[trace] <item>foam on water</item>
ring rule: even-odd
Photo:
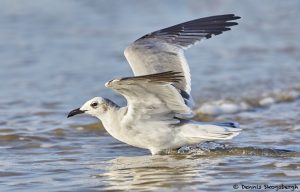
[[[230,114],[237,113],[263,107],[268,107],[276,103],[287,102],[291,102],[296,100],[300,98],[300,86],[297,87],[285,90],[277,90],[270,93],[265,93],[261,96],[259,96],[255,98],[241,98],[242,101],[234,101],[234,99],[225,99],[217,101],[209,101],[201,105],[195,110],[196,114],[201,115],[215,115]]]
[[[217,155],[224,156],[230,155],[239,156],[275,156],[273,157],[279,156],[277,157],[284,156],[299,156],[300,158],[300,152],[282,149],[271,149],[267,148],[251,147],[237,147],[227,146],[224,144],[213,142],[207,142],[196,145],[181,147],[179,150],[174,152],[166,151],[166,154],[173,154],[190,155],[194,155],[213,156]]]

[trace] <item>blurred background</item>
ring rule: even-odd
[[[187,0],[183,1],[171,0],[162,1],[156,0],[114,0],[110,1],[94,0],[66,0],[62,1],[44,0],[0,0],[0,181],[4,190],[48,190],[49,183],[54,187],[50,190],[92,190],[107,189],[143,190],[158,189],[231,190],[233,183],[246,182],[299,182],[299,154],[294,154],[287,159],[268,158],[263,155],[276,156],[272,148],[280,148],[299,152],[299,136],[300,60],[299,34],[300,28],[300,2],[296,0],[283,1],[279,0]],[[244,129],[243,134],[229,143],[238,152],[232,155],[232,151],[221,153],[221,157],[190,158],[150,157],[148,151],[131,147],[112,138],[106,133],[96,119],[85,117],[66,119],[66,114],[72,109],[79,107],[87,100],[98,95],[109,98],[121,105],[127,104],[122,98],[103,86],[110,79],[133,75],[123,53],[124,48],[138,38],[150,32],[186,21],[207,16],[231,13],[242,17],[230,32],[203,41],[186,52],[192,75],[192,94],[196,101],[196,118],[202,120],[232,120],[240,122]],[[242,154],[255,154],[251,158]],[[218,175],[227,176],[225,180]],[[257,150],[257,147],[268,150]]]

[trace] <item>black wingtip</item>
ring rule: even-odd
[[[204,20],[208,21],[217,20],[227,20],[227,21],[240,19],[241,17],[234,14],[225,14],[221,15],[215,15],[207,17],[204,17],[197,20]]]
[[[234,15],[233,20],[241,19],[241,17],[239,16],[235,16]]]
[[[212,37],[212,35],[217,35],[221,34],[226,31],[229,31],[232,26],[238,25],[238,22],[233,22],[241,17],[234,14],[224,14],[222,15],[216,15],[192,20],[162,29],[145,35],[136,41],[136,42],[142,39],[151,38],[157,38],[165,41],[169,43],[178,45],[184,48],[186,48],[198,41],[204,38],[208,39]]]
[[[225,18],[226,17],[231,19],[232,20],[240,19],[241,17],[234,14],[225,14],[223,15],[216,15],[216,17],[224,17]],[[213,15],[212,17],[214,17]]]
[[[234,14],[230,14],[231,21],[232,20],[242,19],[241,18],[241,17]]]
[[[182,74],[182,72],[168,71],[163,72],[157,73],[145,75],[132,77],[126,77],[121,79],[121,80],[134,79],[146,79],[151,81],[152,82],[166,82],[175,83],[179,83],[185,77]]]
[[[238,23],[236,22],[226,22],[226,26],[228,27],[238,25]],[[226,29],[226,28],[225,27],[225,29]]]

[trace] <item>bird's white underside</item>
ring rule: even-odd
[[[80,108],[99,118],[108,132],[114,137],[119,140],[133,146],[149,149],[152,154],[156,154],[165,149],[173,149],[186,145],[198,143],[204,141],[224,139],[230,139],[239,134],[240,129],[233,128],[233,124],[228,123],[218,124],[210,124],[191,121],[185,119],[193,112],[188,103],[193,101],[190,95],[191,89],[191,79],[190,70],[184,55],[184,50],[190,47],[204,38],[210,38],[206,35],[217,35],[229,29],[227,27],[237,24],[232,22],[226,22],[240,18],[230,14],[199,19],[188,22],[148,34],[134,42],[124,50],[124,54],[135,76],[140,76],[165,72],[169,71],[178,72],[182,75],[181,80],[173,82],[167,79],[175,79],[180,77],[176,74],[163,74],[155,79],[157,77],[128,78],[116,79],[108,82],[104,85],[112,89],[126,98],[127,102],[127,106],[121,108],[110,106],[105,112],[101,114],[90,107],[90,103],[96,101],[106,103],[99,98],[95,98],[87,102]],[[185,96],[181,95],[183,90],[186,94]]]

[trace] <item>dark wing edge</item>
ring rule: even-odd
[[[154,83],[176,83],[181,81],[183,76],[179,74],[181,74],[181,72],[167,71],[166,72],[158,73],[151,74],[147,75],[138,76],[126,77],[119,79],[114,79],[109,81],[104,85],[107,87],[111,87],[112,84],[110,84],[116,82],[114,81],[123,82],[127,82],[129,85],[131,82],[133,83],[140,80],[143,81],[143,80],[146,81]]]
[[[184,48],[188,47],[192,45],[203,38],[209,39],[213,35],[217,35],[221,34],[225,31],[230,30],[230,27],[239,24],[231,21],[236,20],[242,18],[233,14],[227,14],[225,15],[221,15],[213,16],[197,19],[179,24],[166,28],[145,35],[137,40],[136,41],[147,38],[156,38],[161,39],[169,43],[174,44],[180,46]]]
[[[167,71],[165,72],[152,74],[139,76],[127,77],[122,78],[117,80],[117,81],[121,82],[126,80],[129,85],[131,81],[133,84],[135,81],[136,80],[143,80],[154,83],[169,83],[173,85],[177,90],[183,99],[185,104],[189,107],[192,107],[192,102],[190,101],[191,97],[190,96],[186,91],[179,89],[174,86],[174,83],[178,83],[178,82],[182,81],[182,77],[183,77],[181,72]],[[112,87],[114,86],[110,83],[113,83],[116,79],[108,81],[105,85],[107,87]]]
[[[165,72],[152,74],[139,76],[129,77],[122,78],[119,80],[129,80],[127,79],[134,80],[147,80],[151,82],[158,82],[158,83],[162,82],[173,83],[177,83],[181,81],[184,76],[180,75],[181,73],[182,72],[167,71]]]

